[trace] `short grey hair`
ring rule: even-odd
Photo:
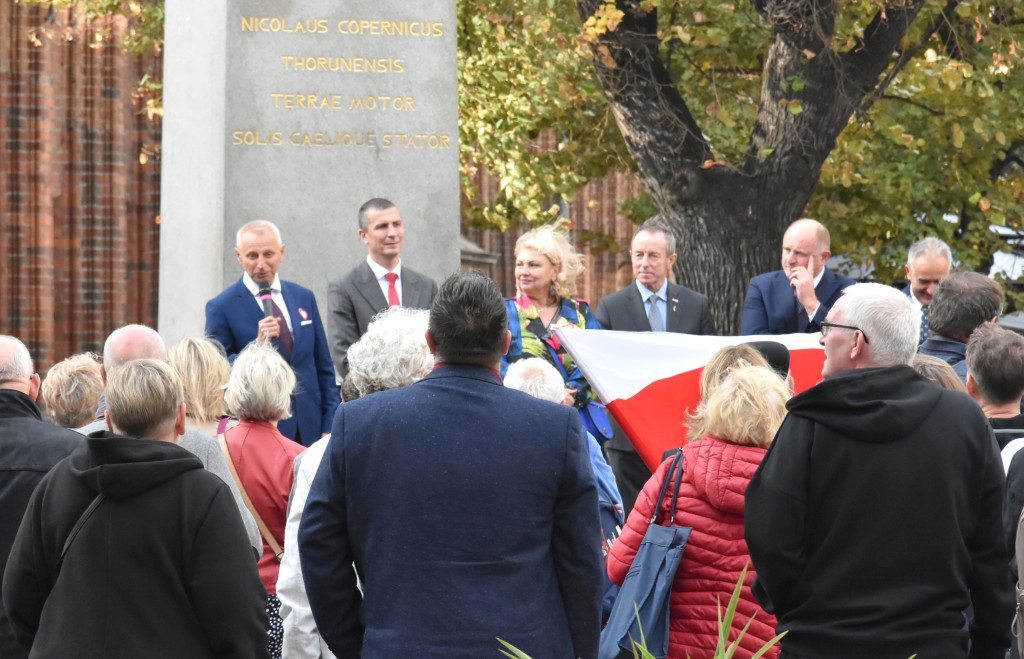
[[[505,386],[528,394],[533,397],[555,403],[561,403],[565,396],[565,383],[560,373],[549,363],[543,359],[534,357],[520,360],[513,363],[508,367],[504,380]]]
[[[157,359],[163,361],[167,361],[166,347],[160,335],[154,330],[144,325],[136,324],[130,324],[117,329],[110,333],[104,345],[103,364],[108,376],[114,370],[133,360],[144,358]]]
[[[667,243],[667,252],[666,257],[676,253],[676,239],[671,227],[659,214],[653,216],[642,223],[634,232],[633,239],[641,232],[645,232],[654,233],[661,232],[665,234]]]
[[[348,351],[349,372],[347,378],[361,397],[377,392],[406,386],[421,379],[433,368],[434,360],[425,339],[429,318],[429,311],[395,306],[377,314],[368,326],[366,332]]]
[[[31,379],[34,372],[34,365],[30,354],[25,344],[15,337],[7,335],[0,335],[0,341],[9,344],[13,349],[9,358],[0,363],[0,384],[5,382],[22,381]]]
[[[297,383],[296,377],[291,367],[272,345],[253,342],[238,355],[233,365],[225,393],[225,401],[229,409],[240,419],[254,421],[271,421],[290,418],[291,398]]]
[[[258,219],[248,222],[236,231],[236,238],[235,247],[240,248],[243,235],[248,232],[257,233],[269,232],[273,233],[279,243],[283,243],[282,235],[279,229],[273,222]]]
[[[39,399],[43,404],[45,414],[61,427],[68,428],[80,428],[94,419],[99,399],[103,392],[104,388],[100,366],[95,356],[87,352],[71,356],[51,367],[41,385]]]
[[[383,198],[374,198],[367,201],[359,208],[357,217],[359,229],[366,230],[369,223],[369,213],[372,211],[381,211],[396,207],[391,201]]]
[[[176,374],[166,363],[159,359],[136,359],[110,373],[105,395],[106,410],[110,423],[118,434],[139,438],[156,439],[170,430],[177,419],[179,407],[184,400],[182,386]]]
[[[897,289],[877,283],[859,283],[850,286],[844,290],[845,305],[843,323],[857,327],[864,333],[869,345],[869,356],[876,366],[888,366],[911,363],[917,351],[920,329],[920,315],[906,295]]]
[[[953,262],[951,250],[948,244],[936,237],[930,236],[917,241],[909,247],[907,258],[907,266],[913,271],[913,262],[919,257],[923,256],[929,260],[944,257],[951,266]]]

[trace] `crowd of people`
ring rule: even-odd
[[[742,581],[729,641],[738,638],[735,656],[805,659],[1005,658],[1013,640],[1015,543],[1024,497],[1024,338],[995,323],[1004,305],[1001,288],[977,272],[953,272],[953,253],[937,238],[925,238],[907,251],[907,289],[856,283],[828,269],[829,232],[815,220],[799,219],[783,235],[781,269],[751,279],[741,323],[747,340],[714,353],[702,371],[699,404],[687,414],[688,441],[652,472],[604,408],[555,329],[716,334],[706,296],[670,281],[676,254],[671,227],[656,217],[639,226],[629,248],[635,281],[591,306],[576,296],[583,260],[563,233],[547,226],[525,233],[515,244],[515,297],[505,300],[495,282],[473,271],[452,276],[440,285],[402,265],[403,217],[391,201],[372,198],[358,211],[358,235],[367,246],[367,260],[331,285],[325,324],[311,291],[278,276],[286,252],[278,227],[261,220],[243,225],[235,238],[241,278],[206,305],[206,336],[185,338],[168,348],[154,329],[132,324],[111,332],[101,355],[77,354],[53,366],[42,381],[23,342],[0,335],[0,656],[335,657],[487,657],[508,643],[536,659],[597,658],[601,632],[652,523],[691,529],[669,596],[667,657],[716,657],[722,608]],[[794,396],[787,350],[771,334],[819,333],[825,357],[821,383]],[[679,452],[683,470],[673,488],[666,483]]]

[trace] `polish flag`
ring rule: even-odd
[[[819,383],[824,362],[824,350],[818,342],[820,333],[752,336],[708,336],[661,332],[631,332],[559,328],[554,332],[570,354],[581,371],[653,472],[661,462],[661,456],[666,450],[680,446],[686,441],[685,412],[696,408],[700,398],[699,383],[703,367],[716,351],[724,347],[763,340],[780,342],[790,350],[790,370],[797,394]]]

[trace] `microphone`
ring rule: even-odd
[[[271,286],[269,282],[264,281],[259,283],[259,296],[262,302],[265,317],[270,317],[274,316]]]

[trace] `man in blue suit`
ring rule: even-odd
[[[252,341],[273,341],[295,372],[298,384],[292,404],[292,417],[279,422],[278,429],[285,435],[305,445],[311,444],[329,431],[340,397],[324,330],[314,295],[311,291],[296,284],[281,280],[277,275],[285,250],[279,229],[271,222],[256,220],[243,226],[237,233],[235,253],[244,270],[242,278],[206,304],[206,334],[223,344],[231,362]],[[265,316],[260,287],[262,283],[270,284],[273,316]]]
[[[432,306],[426,340],[438,363],[430,375],[407,387],[373,394],[341,406],[332,429],[330,442],[309,494],[298,535],[303,576],[315,622],[335,656],[368,659],[401,657],[474,659],[498,654],[502,638],[536,659],[596,658],[600,628],[602,562],[596,488],[578,417],[573,408],[542,401],[504,387],[498,373],[500,359],[510,342],[504,301],[497,285],[477,272],[454,275],[442,285]]]
[[[782,269],[757,276],[751,280],[745,302],[741,331],[742,335],[782,334],[818,331],[829,310],[841,294],[843,289],[855,283],[852,279],[832,272],[824,265],[830,256],[830,237],[827,229],[814,219],[800,219],[793,223],[784,234],[781,259]]]

